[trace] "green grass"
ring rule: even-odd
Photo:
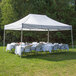
[[[76,76],[76,49],[70,49],[69,52],[53,53],[52,54],[48,53],[47,54],[45,53],[41,54],[37,54],[36,56],[36,54],[23,56],[21,59],[19,56],[12,53],[7,52],[3,51],[3,49],[4,48],[0,47],[0,76]]]

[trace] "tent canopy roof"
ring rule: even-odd
[[[25,17],[13,23],[6,25],[5,25],[4,29],[7,30],[22,30],[20,29],[25,30],[39,31],[47,31],[47,30],[51,31],[64,30],[71,30],[72,26],[71,26],[67,24],[62,23],[54,20],[50,18],[45,15],[31,14],[30,14]]]

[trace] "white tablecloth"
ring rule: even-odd
[[[24,50],[25,46],[24,46],[18,45],[20,46],[16,46],[15,50],[15,54],[21,55]]]
[[[7,44],[6,51],[9,50],[10,52],[12,48],[11,44]]]
[[[13,49],[15,49],[15,43],[10,43],[12,44],[7,44],[6,51],[8,50],[11,51]]]

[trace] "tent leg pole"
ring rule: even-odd
[[[74,48],[73,41],[73,32],[71,28],[71,36],[72,46],[72,50]]]
[[[23,36],[23,30],[21,28],[21,42],[22,44]]]
[[[4,28],[3,40],[3,50],[4,52],[5,44],[5,30]]]
[[[21,28],[21,46],[22,46],[23,36],[23,30]],[[20,57],[22,56],[21,54]],[[22,55],[22,52],[21,53]],[[21,48],[22,48],[22,47],[21,47]]]
[[[47,42],[49,43],[49,28],[48,31],[48,38]]]

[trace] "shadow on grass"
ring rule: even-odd
[[[38,54],[30,54],[32,53],[24,55],[23,54],[22,58],[33,59],[41,59],[51,61],[57,61],[70,60],[76,59],[76,52],[72,52],[68,51],[70,52],[63,52],[53,53],[49,53],[45,54],[47,53],[40,54],[42,53]]]

